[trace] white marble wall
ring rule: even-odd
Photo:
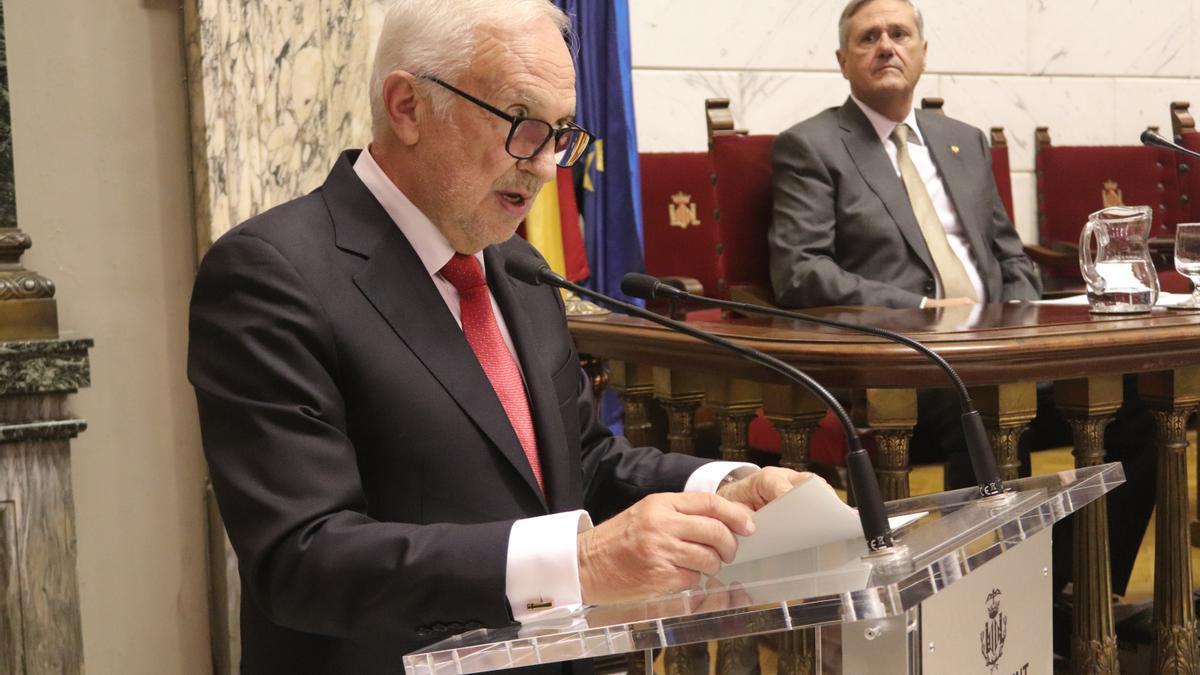
[[[928,69],[918,88],[918,96],[943,96],[947,114],[983,128],[1003,125],[1009,138],[1017,225],[1026,240],[1035,240],[1035,183],[1033,175],[1033,127],[1049,126],[1055,144],[1133,144],[1147,124],[1169,129],[1168,105],[1171,100],[1188,100],[1200,108],[1200,0],[1004,0],[999,2],[922,0],[929,46]],[[630,0],[636,117],[641,151],[702,150],[705,146],[704,97],[730,97],[738,124],[756,133],[775,133],[844,99],[849,90],[836,65],[837,21],[845,0],[751,0],[739,6],[724,0]]]
[[[201,254],[218,235],[250,216],[319,186],[341,148],[362,146],[369,137],[368,75],[385,0],[306,0],[262,2],[235,0],[187,0],[184,7],[192,122],[193,165],[198,235]]]

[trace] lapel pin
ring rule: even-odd
[[[950,148],[953,154],[958,154],[960,150],[959,146],[955,145],[951,145]]]

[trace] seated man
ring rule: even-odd
[[[595,421],[590,382],[579,365],[556,289],[518,284],[503,273],[506,256],[534,251],[513,234],[541,186],[580,157],[591,137],[574,123],[575,73],[564,33],[568,18],[548,0],[397,0],[386,13],[371,86],[373,133],[368,149],[343,152],[320,189],[250,219],[215,242],[199,269],[192,298],[188,370],[197,398],[204,448],[218,502],[239,561],[242,584],[242,673],[396,673],[405,653],[460,632],[535,618],[539,613],[683,590],[733,558],[737,535],[752,531],[751,512],[805,477],[797,472],[718,463],[631,446]],[[588,672],[588,665],[562,664],[511,672]]]
[[[790,307],[853,305],[911,308],[1038,299],[1042,285],[997,194],[985,135],[980,130],[938,114],[926,114],[913,108],[914,90],[924,68],[927,49],[921,14],[911,0],[850,0],[840,18],[838,60],[852,93],[842,106],[828,109],[780,134],[772,146],[774,213],[769,235],[771,276],[778,304]],[[1154,425],[1128,381],[1125,404],[1105,434],[1110,459],[1124,461],[1130,485],[1116,491],[1108,503],[1114,592],[1123,593],[1154,502]],[[955,402],[945,390],[925,390],[919,393],[919,417],[913,440],[913,459],[949,457],[951,486],[973,484]],[[1039,387],[1039,416],[1025,440],[1029,448],[1071,444],[1071,433],[1053,405],[1050,387]],[[1058,555],[1054,572],[1059,589],[1071,577],[1070,563]],[[1060,531],[1055,544],[1069,552],[1071,538]]]

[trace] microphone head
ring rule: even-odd
[[[550,278],[546,275],[555,275],[548,265],[542,260],[532,255],[524,253],[517,253],[507,257],[505,261],[505,271],[512,277],[518,280],[531,285],[539,285]]]
[[[1144,145],[1151,146],[1170,147],[1174,145],[1167,139],[1150,129],[1145,129],[1140,136],[1140,140]]]
[[[668,293],[660,293],[666,286],[655,277],[639,273],[631,272],[623,275],[620,286],[622,293],[628,296],[643,299],[654,299]]]

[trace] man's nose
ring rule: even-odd
[[[887,33],[882,33],[877,43],[877,55],[884,56],[889,56],[895,52],[895,44]]]
[[[555,151],[553,139],[551,139],[532,157],[524,160],[520,160],[521,168],[539,178],[543,184],[555,178],[557,167],[555,156]]]

